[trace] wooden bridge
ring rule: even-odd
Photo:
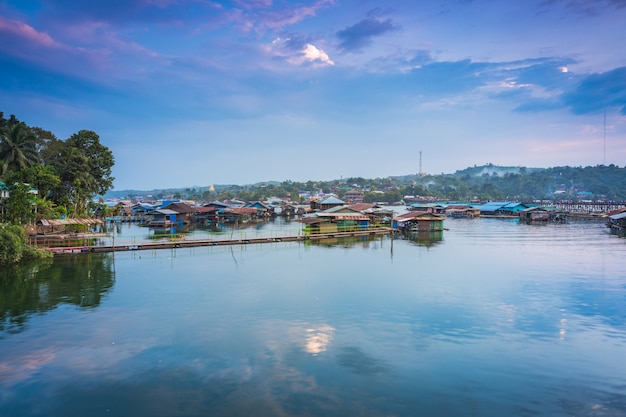
[[[586,202],[578,201],[573,201],[569,202],[561,202],[549,203],[561,211],[570,213],[587,214],[593,214],[608,213],[619,209],[626,208],[626,202],[594,202],[590,201]]]
[[[379,228],[361,229],[353,231],[291,236],[273,237],[267,237],[244,239],[208,240],[180,240],[156,242],[151,242],[123,245],[118,245],[55,247],[50,247],[49,250],[55,254],[70,253],[96,253],[126,251],[186,248],[209,246],[222,246],[286,242],[311,241],[315,241],[333,238],[389,235],[398,232],[395,228],[384,227]]]

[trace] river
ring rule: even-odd
[[[326,242],[322,245],[307,242],[56,256],[55,261],[0,271],[0,416],[42,417],[103,416],[533,416],[625,416],[626,407],[626,239],[610,235],[601,222],[529,225],[513,220],[483,219],[446,219],[444,234],[404,239],[379,238]],[[116,233],[118,241],[142,239],[147,232],[123,224]],[[292,223],[265,226],[270,233],[292,233],[298,226]]]

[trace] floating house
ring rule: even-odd
[[[528,222],[564,222],[566,219],[566,215],[564,212],[558,211],[553,207],[530,207],[520,211],[518,213],[521,220]]]
[[[148,223],[148,227],[169,227],[181,224],[177,219],[178,212],[170,209],[158,209],[151,212],[150,215],[152,218]]]
[[[365,229],[369,228],[370,217],[357,212],[347,213],[349,212],[319,212],[302,218],[301,222],[305,225],[304,230],[306,234],[345,232],[355,231],[361,229]]]
[[[443,231],[444,227],[443,225],[445,217],[443,214],[439,214],[416,211],[411,211],[393,219],[392,227],[399,230],[408,232],[411,231]]]
[[[623,234],[626,230],[626,211],[616,214],[608,216],[607,227],[611,228],[611,233],[618,234]]]
[[[293,216],[304,215],[310,211],[310,205],[285,204],[281,210],[280,215],[288,217]]]
[[[247,208],[241,207],[218,210],[218,216],[219,220],[228,223],[237,223],[241,224],[250,222],[258,218],[257,214],[258,212],[256,208],[249,207]]]
[[[179,224],[188,224],[194,222],[195,209],[187,204],[180,202],[174,202],[162,207],[161,209],[170,210],[176,212],[176,222]]]
[[[414,211],[431,213],[440,214],[445,213],[445,206],[441,204],[435,203],[412,203],[407,206],[407,210]]]
[[[323,211],[334,207],[341,206],[345,206],[347,203],[344,201],[337,198],[338,197],[330,196],[320,200],[311,200],[311,210],[319,210]]]
[[[516,202],[488,202],[481,205],[472,206],[480,210],[480,214],[486,216],[517,216],[520,211],[529,208],[530,206],[522,203]]]
[[[451,205],[447,206],[445,212],[448,217],[457,218],[480,218],[480,209],[467,205]]]
[[[100,219],[80,218],[70,219],[39,219],[36,223],[36,234],[41,235],[45,235],[69,233],[73,233],[84,232],[86,228],[103,223]]]
[[[260,217],[270,217],[275,215],[275,212],[274,207],[260,201],[255,201],[257,202],[245,204],[243,208],[253,208],[257,210],[257,216]]]

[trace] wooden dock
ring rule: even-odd
[[[50,247],[49,250],[55,254],[72,253],[96,253],[147,250],[186,248],[209,246],[221,246],[254,244],[286,242],[313,241],[336,238],[389,235],[398,232],[396,229],[385,227],[379,228],[358,230],[347,232],[339,232],[292,236],[240,239],[214,240],[182,240],[155,242],[149,242],[126,245],[86,246],[58,247]]]

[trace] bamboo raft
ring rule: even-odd
[[[392,234],[397,232],[396,229],[385,227],[380,228],[359,230],[347,232],[336,232],[305,235],[259,238],[216,240],[187,240],[156,242],[150,242],[127,245],[80,246],[64,247],[52,247],[48,248],[53,254],[82,253],[96,253],[147,250],[186,248],[209,246],[222,246],[256,244],[285,242],[314,241],[332,238],[372,236],[379,236]]]

